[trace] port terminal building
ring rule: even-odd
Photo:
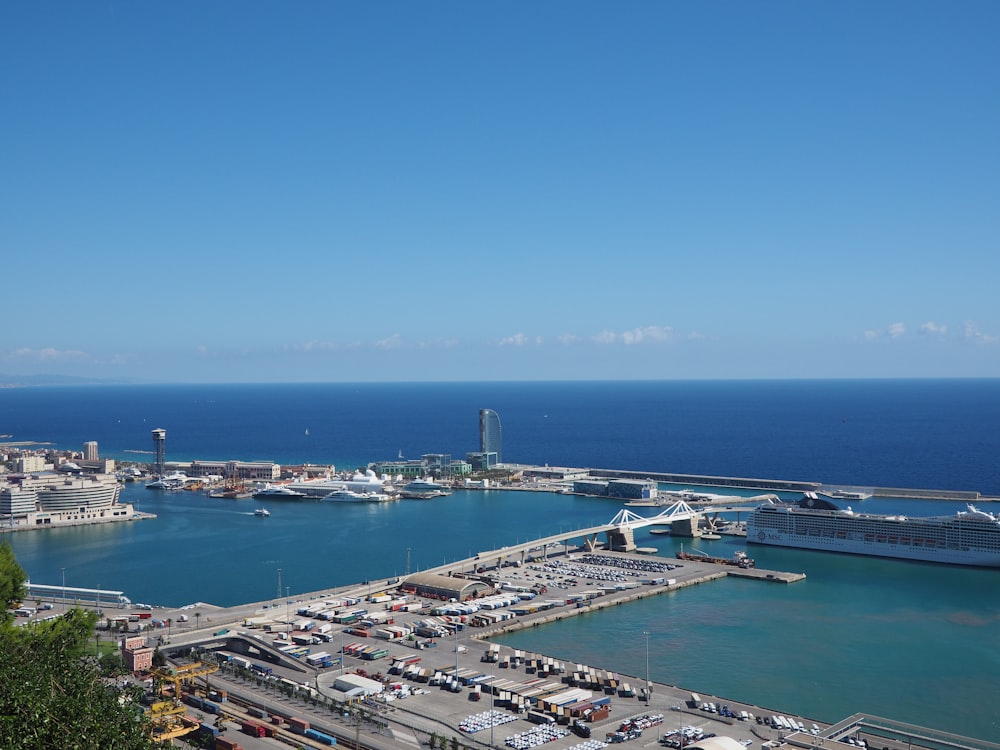
[[[651,480],[623,479],[616,479],[603,481],[594,479],[587,479],[573,481],[573,493],[625,500],[655,500],[658,495],[658,483]]]

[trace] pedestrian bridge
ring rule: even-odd
[[[743,511],[756,506],[761,498],[748,498],[751,504],[718,506],[695,508],[683,500],[679,500],[651,516],[642,516],[624,507],[606,524],[562,533],[519,544],[479,553],[472,560],[475,566],[511,564],[511,559],[521,565],[531,557],[546,557],[552,547],[560,548],[561,553],[569,552],[569,541],[583,538],[583,546],[590,552],[601,546],[601,534],[607,536],[603,546],[614,551],[635,551],[634,530],[657,525],[671,525],[675,534],[693,536],[701,516],[705,514]],[[442,566],[434,571],[441,572],[465,568],[461,563],[458,569],[453,565]]]

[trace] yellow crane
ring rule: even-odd
[[[153,703],[148,712],[151,722],[153,739],[158,741],[167,740],[182,736],[198,728],[198,722],[185,716],[185,708],[180,702],[181,687],[218,670],[218,666],[207,662],[199,662],[175,667],[163,667],[152,670],[152,675],[159,680],[159,694],[163,698],[167,682],[172,685],[172,700],[161,700]]]
[[[152,670],[152,676],[160,681],[160,693],[163,694],[163,685],[170,682],[173,687],[173,696],[175,700],[180,700],[180,688],[185,684],[192,682],[196,679],[218,671],[219,666],[208,662],[198,662],[174,667],[163,667]]]

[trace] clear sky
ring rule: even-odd
[[[0,374],[48,373],[138,381],[355,381],[1000,376],[1000,3],[896,1],[514,2],[40,2],[0,5]]]

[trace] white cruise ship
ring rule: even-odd
[[[849,508],[845,510],[811,492],[798,503],[765,503],[754,509],[747,520],[747,542],[751,543],[983,567],[1000,567],[1000,518],[969,505],[967,511],[959,511],[954,516],[918,517],[857,513]]]

